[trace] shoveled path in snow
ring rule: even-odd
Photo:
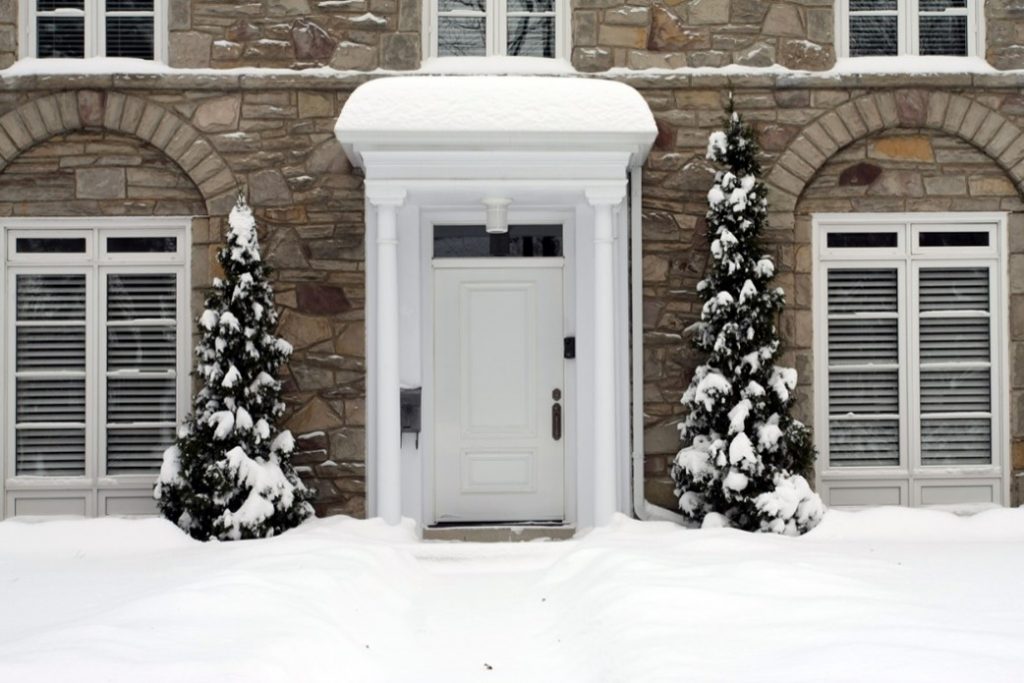
[[[270,541],[198,544],[161,520],[103,520],[0,523],[0,681],[444,681],[561,682],[678,681],[1018,681],[1024,679],[1024,596],[1019,589],[1024,563],[1024,510],[994,510],[967,519],[932,511],[883,509],[857,513],[830,512],[821,527],[800,540],[724,530],[687,531],[666,523],[641,523],[621,518],[611,527],[564,542],[484,545],[417,541],[410,526],[389,529],[377,520],[320,519]]]

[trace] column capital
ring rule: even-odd
[[[383,206],[400,207],[405,201],[408,192],[404,188],[396,187],[392,185],[380,185],[368,180],[365,184],[365,194],[370,203],[376,206]]]
[[[626,189],[625,180],[620,183],[596,185],[586,187],[584,192],[588,203],[595,207],[600,206],[614,206],[619,204],[625,199],[626,193]]]

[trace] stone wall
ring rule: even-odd
[[[170,38],[169,61],[172,66],[228,68],[243,66],[298,68],[325,66],[346,70],[372,70],[378,68],[404,70],[418,68],[421,56],[420,19],[421,0],[265,0],[261,2],[238,3],[227,0],[170,0]]]
[[[793,69],[822,70],[832,67],[836,59],[833,0],[565,0],[571,3],[572,64],[580,71],[593,72],[617,67],[634,68],[718,67],[733,64],[758,67],[779,64]],[[422,55],[421,20],[425,0],[266,0],[238,3],[221,0],[169,0],[169,63],[175,67],[269,67],[302,69],[323,66],[346,70],[409,70],[419,68]],[[1024,69],[1024,4],[1019,0],[985,0],[987,42],[985,56],[997,69]],[[16,61],[18,0],[0,0],[0,69]]]
[[[835,61],[833,0],[787,0],[772,2],[757,0],[573,0],[573,64],[581,71],[602,71],[613,67],[644,68],[715,67],[733,64],[762,67],[777,64],[796,69],[821,70],[830,68]]]
[[[354,85],[244,89],[236,80],[213,90],[202,76],[187,79],[192,88],[113,87],[111,77],[78,77],[43,92],[8,86],[0,95],[0,214],[57,216],[143,214],[194,216],[191,254],[192,312],[202,311],[203,292],[219,269],[215,259],[226,227],[225,217],[239,189],[247,192],[260,225],[264,251],[273,269],[277,299],[282,311],[280,331],[297,349],[285,373],[286,423],[298,437],[297,465],[306,481],[320,490],[316,503],[319,514],[343,512],[360,516],[364,510],[365,416],[363,205],[361,178],[353,173],[332,133],[342,103]]]
[[[54,216],[153,215],[202,216],[205,212],[204,200],[189,177],[159,149],[121,134],[98,130],[73,132],[55,136],[17,156],[0,174],[0,216]]]
[[[699,359],[690,349],[685,329],[699,318],[700,304],[694,289],[706,266],[705,210],[712,172],[704,158],[707,134],[719,126],[728,91],[734,92],[737,107],[757,128],[761,137],[773,211],[766,245],[779,266],[777,280],[786,291],[789,304],[779,323],[785,349],[783,363],[796,367],[800,375],[796,414],[812,424],[812,348],[810,213],[821,211],[1011,211],[1011,345],[1011,456],[1014,472],[1024,471],[1024,288],[1023,272],[1024,210],[1020,190],[1024,185],[1024,104],[1016,88],[972,88],[959,77],[933,77],[934,92],[901,88],[898,77],[879,78],[876,88],[832,88],[823,80],[814,87],[757,87],[773,81],[759,78],[692,77],[687,87],[670,88],[654,77],[628,79],[641,90],[655,114],[660,133],[644,172],[644,376],[647,494],[653,501],[671,508],[675,504],[668,469],[679,444],[677,425],[682,416],[681,396]]]

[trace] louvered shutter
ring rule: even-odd
[[[861,268],[855,269],[833,268],[827,272],[829,460],[832,467],[885,466],[898,465],[900,460],[899,311],[899,283],[897,269]]]
[[[966,465],[989,464],[992,460],[992,396],[990,273],[989,267],[922,267],[918,273],[919,351],[920,373],[920,433],[922,465]]]
[[[39,274],[20,274],[15,275],[15,398],[14,417],[15,439],[15,469],[17,475],[77,476],[85,474],[86,430],[86,347],[87,277],[83,273]]]
[[[896,55],[899,50],[899,9],[897,0],[849,0],[849,53],[851,57]]]
[[[106,473],[111,474],[135,474],[156,472],[159,468],[162,452],[173,442],[177,408],[177,278],[174,272],[108,273],[106,277]]]

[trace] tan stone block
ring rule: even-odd
[[[655,255],[647,255],[643,257],[643,280],[646,282],[662,282],[666,280],[668,275],[670,262],[667,258]]]
[[[227,96],[218,97],[204,101],[196,109],[192,117],[193,124],[201,130],[208,132],[219,132],[237,130],[241,109],[241,98],[235,94]]]
[[[121,168],[83,168],[75,171],[76,196],[80,199],[119,199],[126,197],[126,185],[125,170]]]
[[[857,98],[853,103],[860,113],[867,127],[869,132],[877,131],[883,127],[882,119],[874,98],[870,96]]]
[[[647,43],[647,36],[648,32],[646,27],[620,26],[606,24],[600,27],[598,41],[602,45],[607,46],[640,49],[645,47]]]
[[[57,98],[53,96],[41,98],[37,101],[39,113],[43,123],[50,134],[55,134],[63,131],[64,127],[62,122]]]
[[[295,436],[317,431],[326,431],[344,426],[344,420],[333,411],[327,403],[318,397],[314,397],[311,401],[301,408],[287,420],[286,426]]]
[[[983,122],[991,110],[977,102],[973,102],[968,109],[960,128],[960,135],[968,140],[972,140]]]
[[[892,136],[879,138],[870,142],[868,152],[869,158],[903,161],[911,161],[934,162],[935,158],[930,138],[923,136]]]
[[[946,111],[950,97],[948,93],[940,91],[930,93],[928,108],[926,119],[926,125],[931,128],[939,128],[944,120]]]
[[[365,357],[366,334],[365,325],[361,320],[348,325],[338,337],[334,340],[334,347],[335,353],[346,357],[361,358]]]
[[[969,192],[973,196],[1011,196],[1016,195],[1016,191],[1009,179],[1002,175],[997,176],[973,176],[968,179]]]
[[[716,111],[720,111],[723,106],[723,92],[715,90],[677,90],[675,93],[675,100],[678,107],[685,109],[708,109]]]
[[[312,92],[298,92],[298,108],[300,117],[305,118],[334,116],[334,108],[333,97],[327,94]]]
[[[729,0],[690,0],[688,7],[688,23],[694,25],[721,24],[726,24],[729,20],[730,4]]]
[[[770,36],[805,37],[805,31],[800,14],[795,6],[778,2],[772,2],[762,26],[762,33]]]
[[[290,342],[297,349],[303,349],[331,338],[332,332],[329,320],[322,317],[305,315],[287,309],[282,315],[279,326],[279,334]]]
[[[1012,443],[1012,466],[1014,471],[1024,470],[1024,441],[1017,440]]]
[[[984,147],[991,141],[999,131],[1005,120],[1003,116],[996,111],[990,110],[988,114],[976,133],[973,138],[974,143],[979,146]]]
[[[925,177],[924,182],[926,194],[940,196],[962,196],[967,194],[967,185],[965,176],[961,175],[941,175],[943,176]]]

